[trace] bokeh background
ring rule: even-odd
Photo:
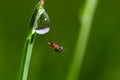
[[[45,0],[45,9],[48,14],[50,18],[51,25],[51,29],[49,33],[45,35],[37,35],[34,46],[31,62],[28,78],[28,80],[66,80],[74,53],[75,48],[77,39],[78,39],[78,34],[80,27],[80,26],[78,18],[80,8],[82,7],[85,1],[86,0]],[[79,77],[79,80],[120,80],[120,4],[120,0],[99,0],[94,16],[94,17],[91,30],[89,36],[87,47],[86,49],[84,58]],[[36,4],[37,4],[38,0],[0,0],[0,80],[17,80],[21,61],[23,48],[25,37],[29,23],[31,15]],[[65,47],[66,51],[61,54],[60,54],[56,52],[48,46],[47,41],[48,40],[52,40]]]

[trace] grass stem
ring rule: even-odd
[[[82,14],[79,15],[80,19],[81,26],[80,31],[78,37],[78,39],[75,52],[72,62],[70,69],[69,76],[68,74],[67,80],[78,80],[79,75],[80,71],[80,69],[82,65],[83,60],[86,47],[90,31],[93,18],[94,13],[98,2],[98,0],[86,0],[86,2],[83,10],[83,14],[81,15]],[[80,11],[81,13],[81,10]]]
[[[35,34],[36,35],[34,31],[34,28],[38,27],[37,26],[37,21],[41,14],[43,13],[44,9],[42,8],[43,4],[43,1],[40,1],[35,8],[30,22],[27,34],[25,41],[23,53],[22,61],[20,69],[19,77],[18,80],[27,80],[28,72],[30,64],[31,57],[32,53],[33,46],[35,38]]]

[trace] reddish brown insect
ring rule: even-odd
[[[64,47],[60,46],[54,42],[51,41],[47,43],[51,46],[49,47],[53,48],[56,52],[63,52],[63,48]]]

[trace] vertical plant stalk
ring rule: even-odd
[[[43,7],[44,1],[45,0],[41,0],[36,6],[33,13],[29,26],[25,41],[23,52],[22,63],[21,64],[19,76],[18,80],[27,80],[28,72],[30,64],[31,57],[32,53],[33,46],[35,38],[35,34],[36,35],[34,31],[34,28],[37,28],[37,21],[40,17],[41,15],[44,11]]]
[[[67,80],[78,80],[79,75],[80,71],[80,69],[82,65],[83,60],[86,47],[90,31],[93,18],[94,13],[98,2],[98,0],[86,0],[86,2],[83,10],[83,14],[81,15],[82,14],[79,15],[81,23],[80,21],[81,25],[81,27],[78,37],[78,39],[75,52],[72,62],[70,69],[69,76],[68,74]],[[82,19],[81,17],[82,15]]]

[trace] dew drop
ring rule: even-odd
[[[49,32],[50,28],[50,20],[48,15],[45,10],[44,11],[37,20],[37,25],[36,23],[37,26],[34,30],[35,33],[40,34],[45,34]]]

